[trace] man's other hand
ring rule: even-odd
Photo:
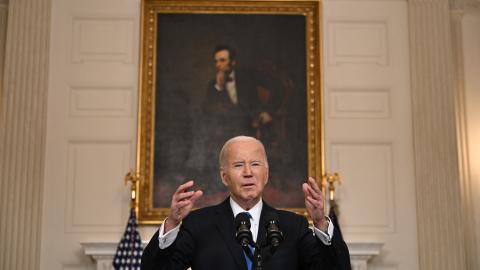
[[[309,177],[305,184],[303,182],[302,188],[304,193],[306,209],[309,215],[313,222],[315,227],[325,232],[328,228],[328,221],[325,216],[324,207],[324,194],[320,190],[314,178]]]

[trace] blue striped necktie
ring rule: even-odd
[[[251,259],[249,258],[245,252],[244,250],[244,255],[246,262],[247,268],[248,270],[252,270],[253,268],[253,263]],[[251,245],[249,245],[249,248],[252,255],[254,254],[254,247]],[[250,213],[248,212],[243,212],[246,213],[249,218],[252,219],[252,217]]]
[[[244,256],[246,261],[247,267],[248,270],[252,270],[253,266],[253,262],[252,261],[247,255],[244,250]],[[252,255],[254,254],[254,250],[253,246],[249,245],[249,248]]]

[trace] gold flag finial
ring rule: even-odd
[[[341,184],[341,179],[339,174],[337,173],[333,173],[335,174],[327,174],[324,176],[325,184],[328,185],[329,196],[329,200],[332,201],[334,200],[335,187],[335,183]]]
[[[124,181],[125,179],[125,184],[131,183],[130,196],[130,205],[131,209],[134,209],[137,213],[138,207],[138,194],[139,186],[141,178],[140,174],[138,172],[134,173],[131,171],[126,174]]]

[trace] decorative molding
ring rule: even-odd
[[[342,173],[342,180],[344,188],[338,190],[336,196],[341,201],[342,207],[342,212],[345,217],[342,229],[347,233],[369,233],[382,234],[386,233],[390,234],[395,232],[395,218],[396,214],[393,169],[393,145],[390,143],[362,142],[335,142],[330,144],[331,152],[332,168],[334,171]],[[364,211],[360,214],[359,209],[369,209],[368,214]],[[372,192],[377,195],[372,197]],[[365,160],[365,156],[371,157]]]
[[[351,264],[352,270],[368,270],[368,262],[376,256],[378,256],[384,243],[366,242],[354,242],[352,243],[347,243],[350,252]]]
[[[88,270],[91,268],[88,268],[83,264],[84,265],[80,264],[64,263],[61,265],[61,269],[64,270]]]
[[[122,62],[129,64],[133,61],[134,46],[133,41],[135,23],[133,18],[125,18],[87,17],[72,17],[72,24],[73,45],[72,52],[72,63],[87,61]]]
[[[40,264],[41,243],[45,153],[46,123],[48,91],[49,51],[51,16],[51,0],[23,0],[8,2],[8,8],[9,12],[5,50],[5,70],[2,75],[4,77],[0,97],[0,240],[0,269],[16,270],[25,269],[38,269]]]
[[[122,213],[127,212],[123,207],[122,200],[123,196],[127,191],[127,187],[123,185],[123,180],[124,174],[129,168],[131,156],[132,142],[128,140],[122,141],[115,141],[111,140],[101,141],[86,140],[82,141],[68,141],[67,180],[66,201],[65,226],[65,232],[78,232],[121,231],[122,225]],[[112,160],[112,156],[117,158]]]
[[[80,245],[82,246],[85,255],[91,257],[95,264],[95,270],[113,270],[112,262],[117,248],[118,242],[100,242],[94,241],[92,242],[81,242]],[[148,241],[142,241],[142,248],[144,249],[148,243]]]
[[[329,65],[335,65],[344,63],[349,64],[376,64],[382,66],[388,65],[388,19],[373,20],[369,19],[362,20],[356,19],[335,19],[333,20],[327,20],[327,55]],[[356,46],[350,46],[353,42]]]
[[[329,105],[328,110],[330,118],[361,118],[368,119],[375,118],[386,119],[391,117],[391,103],[390,88],[375,88],[337,87],[332,87],[327,90],[328,98],[328,103]]]
[[[464,241],[464,220],[462,216],[462,211],[459,164],[456,132],[455,105],[455,88],[454,84],[455,68],[453,60],[452,31],[450,20],[449,0],[408,0],[410,56],[412,95],[413,128],[416,189],[419,270],[447,270],[451,269],[466,270],[466,249]]]
[[[454,69],[455,101],[456,118],[459,161],[459,178],[461,193],[462,212],[464,223],[464,241],[466,250],[466,254],[465,252],[467,269],[475,269],[477,265],[477,248],[475,228],[475,224],[474,207],[472,195],[472,184],[470,175],[467,130],[466,98],[465,87],[465,78],[463,45],[462,19],[465,12],[457,11],[451,11],[452,40],[453,44],[454,63],[455,67]]]
[[[480,0],[451,0],[449,1],[450,5],[450,10],[453,12],[466,12],[470,10],[474,10],[480,8]]]
[[[114,116],[119,117],[131,117],[134,105],[133,98],[133,87],[127,86],[70,86],[70,116],[81,116],[104,117]]]

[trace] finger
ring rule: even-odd
[[[309,185],[308,184],[307,188],[311,197],[316,198],[314,199],[319,200],[321,197],[320,193],[316,191]]]
[[[187,199],[188,199],[194,195],[194,191],[189,191],[187,192],[180,193],[176,195],[175,196],[175,200],[177,201],[181,201]]]
[[[312,198],[312,197],[308,197],[306,198],[308,202],[312,204],[314,207],[315,208],[321,208],[323,204],[319,201]]]
[[[197,199],[201,197],[203,194],[204,193],[200,190],[196,191],[196,193],[195,191],[191,197],[178,202],[175,207],[176,209],[181,211],[182,209],[190,205],[193,206],[193,205]]]
[[[323,198],[320,193],[320,195],[314,192],[314,190],[306,183],[303,184],[303,189],[304,193],[305,201],[310,200],[316,205],[316,204],[320,205],[321,208],[323,204]]]
[[[302,188],[303,191],[305,196],[312,196],[311,192],[312,190],[309,186],[309,184],[307,183],[303,183]]]
[[[223,82],[225,77],[225,75],[224,71],[219,71],[217,74],[217,80]]]
[[[312,218],[320,216],[324,216],[325,215],[323,210],[323,206],[321,207],[319,207],[308,200],[305,200],[305,204],[308,212],[309,212],[309,214]]]
[[[193,203],[203,195],[203,191],[199,190],[197,190],[197,192],[196,190],[190,199],[191,202]]]
[[[315,208],[313,204],[309,201],[306,199],[305,200],[305,205],[308,211],[309,210],[313,210]]]
[[[179,186],[175,192],[172,197],[172,201],[176,200],[174,201],[180,200],[179,197],[182,194],[188,192],[188,189],[192,187],[194,183],[193,180],[191,180]]]
[[[324,200],[325,195],[324,194],[320,189],[313,178],[311,176],[309,179],[308,186],[311,194],[315,199],[320,200]]]
[[[201,191],[197,191],[195,192],[189,197],[185,199],[178,202],[178,203],[182,202],[182,205],[184,205],[183,202],[191,203],[192,204],[199,198],[203,195],[203,192]]]
[[[176,194],[183,192],[189,188],[193,186],[194,182],[195,181],[191,180],[183,184],[178,187],[175,193]]]
[[[316,192],[321,193],[320,189],[316,181],[313,177],[309,177],[308,181],[310,185]]]
[[[181,201],[176,204],[176,209],[177,211],[181,211],[184,207],[189,205],[190,203],[191,205],[191,201],[189,200],[183,200],[185,201]]]
[[[320,198],[310,197],[313,201],[312,201],[316,206],[317,204],[318,208],[323,208],[324,202],[324,200],[322,196],[318,197]]]

